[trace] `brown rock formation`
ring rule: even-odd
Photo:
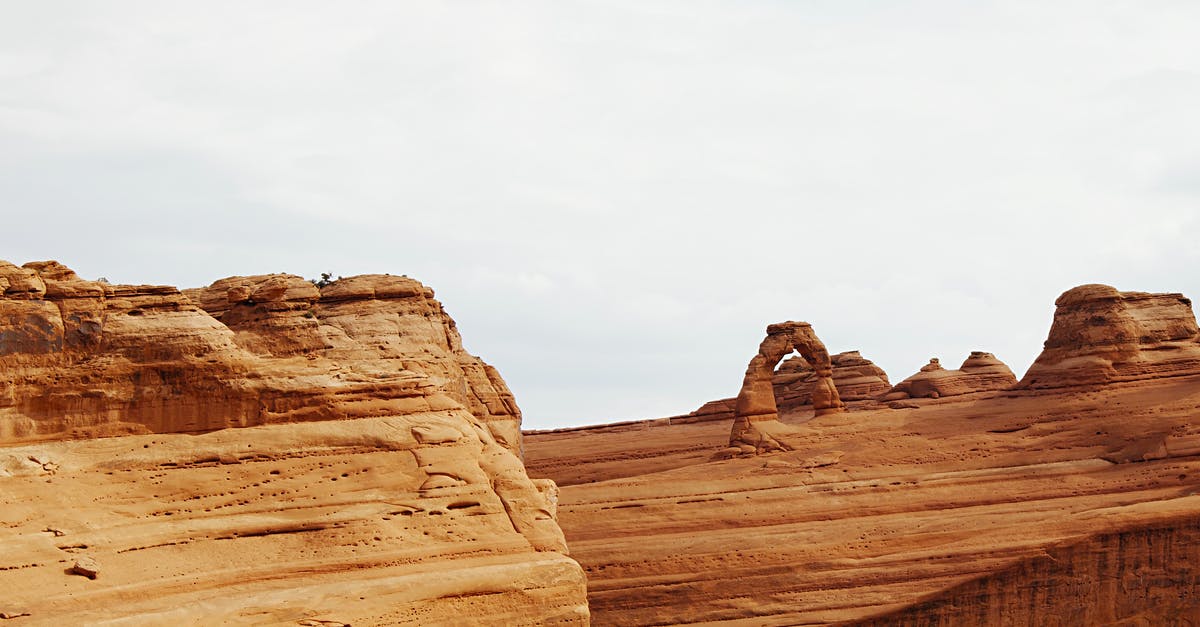
[[[1015,385],[1017,381],[1016,377],[1006,365],[989,352],[973,351],[958,370],[945,370],[937,358],[931,358],[930,363],[922,367],[919,372],[902,381],[881,396],[881,400],[893,401],[911,398],[938,398],[986,391],[1005,390]]]
[[[519,409],[497,371],[464,350],[457,329],[430,289],[411,279],[381,275],[354,277],[335,282],[320,292],[311,283],[293,275],[234,277],[185,293],[168,286],[117,286],[82,280],[58,262],[34,262],[21,267],[0,261],[0,384],[0,443],[109,433],[202,432],[219,428],[311,420],[339,419],[466,407],[510,450],[520,453]]]
[[[496,438],[515,452],[520,450],[520,412],[508,387],[494,368],[466,352],[455,324],[435,298],[433,290],[410,278],[387,275],[364,275],[340,279],[320,289],[293,274],[226,278],[206,288],[185,291],[203,309],[234,331],[236,344],[264,358],[301,355],[326,357],[344,369],[369,371],[381,378],[422,374],[438,393],[469,409],[477,418],[486,423]]]
[[[831,361],[828,352],[808,323],[789,321],[768,326],[767,336],[760,345],[758,353],[748,365],[741,390],[735,403],[735,417],[728,444],[750,453],[771,450],[785,450],[790,447],[779,437],[786,432],[781,427],[772,379],[775,367],[783,357],[796,350],[812,365],[815,375],[811,388],[811,401],[817,415],[841,412],[845,407],[833,382]]]
[[[1200,615],[1197,532],[1200,527],[1200,375],[1181,371],[1188,351],[1186,339],[1161,342],[1170,359],[1151,362],[1158,370],[1085,387],[1066,385],[1015,393],[950,395],[933,404],[895,401],[896,409],[864,404],[856,412],[819,416],[783,415],[792,451],[716,461],[697,452],[724,447],[731,421],[649,421],[616,429],[596,428],[526,437],[530,472],[558,479],[562,486],[558,512],[574,554],[588,572],[590,609],[598,625],[701,623],[776,625],[815,624],[931,624],[1126,625],[1185,624]],[[1095,328],[1095,338],[1112,338],[1120,329]],[[973,365],[994,370],[995,363],[981,355]]]
[[[951,588],[928,601],[864,623],[881,626],[1054,624],[1069,625],[1189,625],[1200,621],[1200,518],[1195,513],[1162,519],[1048,548],[1044,554],[1025,559],[996,573]]]
[[[848,351],[831,356],[832,380],[843,402],[871,401],[892,387],[884,371],[857,351]],[[772,381],[778,412],[783,415],[812,409],[812,389],[818,377],[815,370],[801,357],[794,356],[783,360],[777,367],[772,377]],[[718,420],[728,420],[734,417],[736,398],[727,398],[707,402],[699,408],[685,415],[670,417],[671,422],[678,424]]]
[[[1043,351],[1020,382],[1020,387],[1026,389],[1042,389],[1151,379],[1200,373],[1200,334],[1190,300],[1180,294],[1155,294],[1139,292],[1120,292],[1107,285],[1084,285],[1067,291],[1057,299],[1053,323]]]
[[[119,619],[136,623],[377,624],[457,622],[466,614],[497,624],[523,622],[586,623],[585,582],[578,565],[569,558],[555,515],[556,488],[550,480],[530,481],[520,460],[519,410],[497,372],[464,350],[457,329],[430,289],[409,278],[374,275],[339,280],[321,290],[295,275],[233,277],[187,293],[161,286],[117,286],[82,280],[60,264],[45,261],[20,267],[0,262],[0,547],[0,611],[28,616],[29,624],[88,624]],[[98,581],[64,575],[83,557],[104,565]]]
[[[834,354],[830,359],[833,382],[842,401],[846,402],[873,399],[891,387],[886,373],[871,361],[863,358],[858,350]],[[779,413],[787,413],[800,410],[804,407],[812,405],[812,389],[818,377],[817,373],[807,361],[799,357],[790,357],[780,363],[772,379]]]
[[[649,423],[638,429],[590,430],[526,436],[530,472],[562,483],[558,515],[574,556],[588,573],[589,602],[595,624],[630,625],[727,621],[769,625],[869,623],[877,618],[884,624],[1055,624],[1055,617],[1116,617],[1147,625],[1196,605],[1194,573],[1186,565],[1192,531],[1200,526],[1200,426],[1195,420],[1200,398],[1200,376],[1159,379],[1145,386],[1043,391],[1036,395],[952,396],[918,410],[871,408],[814,418],[784,417],[783,422],[800,430],[788,440],[794,451],[716,461],[693,452],[702,447],[714,452],[725,445],[729,422]],[[1142,539],[1145,527],[1180,530],[1179,539]],[[1122,624],[1071,620],[1061,624]],[[1013,616],[1011,622],[974,619]]]

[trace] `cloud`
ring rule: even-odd
[[[299,274],[385,272],[414,276],[436,288],[473,350],[501,369],[535,427],[676,414],[735,391],[766,324],[783,319],[809,319],[832,350],[860,349],[898,381],[934,354],[953,364],[974,349],[991,350],[1020,373],[1041,348],[1057,294],[1080,282],[1107,282],[1124,289],[1200,292],[1196,260],[1198,169],[1196,6],[1186,3],[810,3],[642,2],[389,3],[254,5],[214,1],[201,11],[184,3],[36,3],[13,9],[0,28],[0,193],[6,228],[5,259],[59,258],[86,275],[195,286],[232,274],[285,271]]]

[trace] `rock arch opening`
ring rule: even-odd
[[[786,357],[794,352],[799,353],[815,371],[816,376],[812,389],[812,403],[816,416],[843,411],[844,407],[832,378],[832,365],[829,353],[808,322],[787,321],[770,325],[757,353],[751,360],[747,368],[741,389],[735,402],[734,421],[730,436],[730,446],[747,445],[762,449],[764,437],[756,425],[766,422],[778,422],[779,416],[772,380],[776,366]]]

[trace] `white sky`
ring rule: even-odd
[[[898,382],[935,355],[954,368],[972,350],[992,350],[1020,375],[1041,349],[1058,294],[1079,283],[1104,282],[1124,290],[1179,291],[1200,299],[1200,3],[1184,1],[936,2],[799,1],[411,2],[0,2],[0,258],[15,262],[56,258],[90,278],[196,287],[232,274],[405,273],[434,287],[474,352],[501,369],[533,429],[686,413],[707,400],[733,395],[768,322],[807,319],[833,352],[859,349]]]

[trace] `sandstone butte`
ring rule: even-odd
[[[1200,625],[1200,335],[1190,301],[1179,294],[1124,293],[1102,285],[1085,285],[1060,296],[1044,351],[1020,381],[990,353],[974,352],[957,372],[931,366],[894,387],[874,388],[874,397],[840,404],[827,384],[837,381],[836,360],[828,357],[811,327],[798,322],[772,326],[751,363],[737,399],[674,418],[525,433],[526,467],[532,476],[554,478],[560,487],[558,518],[573,554],[587,572],[591,620],[601,625],[718,624],[775,625],[838,624],[897,625]],[[816,373],[805,383],[816,407],[784,403],[779,384],[782,369],[770,372],[791,343]]]
[[[405,276],[373,275],[344,278],[319,289],[300,277],[282,274],[222,279],[204,289],[117,285],[86,281],[57,262],[0,263],[0,618],[15,625],[273,624],[288,625],[461,624],[473,616],[490,623],[587,624],[585,575],[568,554],[555,515],[556,488],[551,480],[530,480],[521,462],[520,410],[498,372],[464,350],[457,328],[429,288]]]

